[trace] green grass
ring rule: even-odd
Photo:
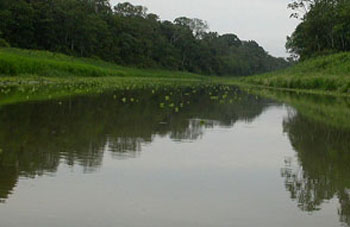
[[[12,48],[0,48],[0,105],[29,100],[39,100],[78,94],[83,94],[95,92],[101,92],[111,89],[126,88],[136,86],[192,86],[203,83],[210,83],[251,87],[258,87],[288,90],[304,91],[314,93],[344,95],[350,95],[350,53],[344,53],[312,59],[298,64],[288,69],[278,72],[236,79],[204,76],[190,73],[150,69],[140,69],[122,66],[110,63],[97,59],[79,58],[46,51],[27,50]]]
[[[213,85],[221,84],[228,85],[237,85],[247,88],[249,93],[253,93],[288,103],[297,108],[302,114],[321,122],[328,122],[333,126],[350,128],[349,121],[349,100],[338,97],[320,98],[316,96],[299,96],[298,92],[303,91],[314,93],[350,95],[350,53],[344,53],[306,61],[284,71],[238,79],[213,77],[209,77],[183,72],[176,72],[125,67],[95,59],[77,58],[51,52],[26,50],[10,48],[1,48],[0,53],[0,106],[21,102],[63,98],[74,95],[82,95],[94,93],[102,93],[109,90],[127,90],[145,88],[153,90],[178,87],[190,87],[194,92],[199,86],[204,86],[208,89]],[[287,92],[275,93],[268,92],[263,89],[256,89],[256,87],[265,87],[286,90],[297,90],[294,95]],[[213,101],[221,97],[212,96]],[[226,93],[222,98],[226,100]]]
[[[66,77],[70,76],[79,77],[135,77],[180,78],[205,79],[205,77],[191,73],[149,69],[139,69],[121,66],[96,59],[78,58],[69,56],[62,54],[45,51],[26,50],[11,48],[0,48],[0,75],[7,76],[34,75],[48,77]]]
[[[96,59],[81,58],[73,57],[62,54],[45,51],[27,50],[11,48],[0,48],[0,106],[2,105],[33,100],[41,100],[66,97],[65,96],[93,93],[97,93],[115,89],[128,89],[151,86],[155,88],[159,86],[167,87],[168,86],[193,86],[212,82],[212,78],[185,72],[178,72],[162,70],[148,69],[140,69],[121,66]]]
[[[51,99],[56,99],[76,95],[82,95],[96,93],[102,93],[111,90],[128,90],[144,88],[155,89],[161,88],[190,87],[202,86],[205,84],[216,84],[208,80],[188,79],[160,78],[150,77],[152,78],[132,77],[66,77],[62,78],[52,77],[44,77],[25,75],[26,76],[6,77],[1,77],[2,84],[0,87],[0,106],[27,101],[35,101]]]
[[[299,63],[292,67],[282,71],[260,75],[253,76],[241,79],[239,82],[256,86],[265,87],[284,89],[299,90],[322,93],[329,93],[346,95],[350,95],[350,53],[340,53],[334,55],[319,57]]]

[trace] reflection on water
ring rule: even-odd
[[[225,89],[215,88],[209,94],[206,90],[194,91],[190,88],[182,90],[161,90],[156,92],[148,90],[122,91],[95,96],[73,98],[66,100],[24,104],[8,106],[0,111],[0,145],[1,149],[0,160],[1,175],[0,198],[4,201],[12,191],[17,181],[19,176],[33,177],[56,171],[60,163],[63,162],[71,166],[77,164],[84,167],[85,172],[93,171],[102,165],[104,151],[111,151],[114,158],[121,159],[137,157],[140,153],[142,144],[151,143],[154,136],[158,135],[163,137],[168,136],[174,140],[196,140],[202,136],[205,128],[217,126],[231,126],[238,120],[250,121],[261,113],[266,105],[266,101],[243,93],[238,90],[230,91],[230,97]],[[181,111],[174,111],[175,103],[182,107]]]
[[[349,122],[342,116],[348,114],[348,107],[335,103],[336,107],[332,108],[328,98],[304,99],[299,96],[295,100],[290,93],[287,100],[292,107],[283,105],[245,93],[235,88],[217,86],[213,87],[147,90],[141,89],[116,91],[104,94],[41,102],[36,102],[5,106],[0,109],[0,204],[0,208],[7,204],[11,205],[10,198],[16,198],[16,186],[24,179],[37,179],[41,176],[53,175],[63,168],[80,166],[84,174],[93,173],[100,169],[105,169],[106,160],[113,165],[141,159],[145,148],[160,144],[163,151],[156,156],[172,157],[177,154],[171,153],[175,148],[167,139],[173,142],[185,152],[183,159],[201,170],[194,168],[177,172],[182,181],[172,187],[166,186],[167,179],[174,179],[174,172],[161,181],[153,181],[167,191],[191,196],[185,200],[191,204],[223,201],[219,206],[232,213],[217,213],[215,206],[200,209],[210,209],[209,213],[199,213],[202,221],[214,215],[219,226],[253,226],[258,223],[269,223],[269,226],[279,226],[289,218],[294,221],[287,226],[292,226],[299,221],[298,226],[319,226],[340,225],[329,218],[321,219],[317,214],[329,215],[338,214],[341,223],[350,226],[350,135]],[[200,185],[190,184],[201,179],[197,171],[205,173],[204,182],[211,182],[209,191],[199,200],[190,201],[200,195],[202,191],[190,191]],[[145,182],[137,193],[142,195],[143,187],[152,195],[147,179],[139,177],[138,181]],[[158,160],[156,164],[160,173],[172,172]],[[261,219],[262,210],[255,211],[254,207],[263,207],[271,212]],[[337,210],[324,208],[325,204],[333,204],[333,199],[337,199]],[[279,167],[283,166],[282,177],[273,178],[280,168],[268,163],[276,163]],[[188,178],[185,193],[180,190],[181,182]],[[296,201],[300,213],[293,212],[288,201],[295,205]],[[199,159],[199,154],[191,151],[198,146],[205,158]],[[186,143],[195,145],[188,148],[181,147]],[[139,165],[136,170],[140,173],[145,169]],[[285,201],[285,189],[291,195]],[[312,214],[312,218],[301,216],[305,213]],[[117,176],[131,184],[122,174]],[[233,220],[229,219],[235,212],[238,217]],[[243,219],[244,214],[250,214],[249,219]],[[269,189],[262,195],[263,186]],[[157,202],[168,205],[165,199]],[[235,200],[230,200],[232,195],[238,196]],[[316,220],[330,221],[322,224]],[[207,134],[216,139],[210,141]],[[106,159],[108,153],[113,160]],[[250,129],[246,124],[254,124]],[[147,161],[143,160],[146,165],[151,165]],[[219,138],[228,138],[224,142]],[[258,201],[265,197],[267,201]],[[79,227],[87,223],[78,223]],[[161,198],[161,191],[156,195]],[[227,220],[221,225],[220,220]],[[204,167],[198,164],[207,163]],[[161,226],[176,226],[167,224]],[[261,179],[268,179],[264,183]],[[158,177],[164,177],[161,173]]]
[[[311,120],[298,113],[294,112],[282,123],[285,131],[288,135],[292,145],[297,153],[297,165],[293,165],[293,160],[288,160],[286,168],[282,171],[282,175],[285,179],[286,188],[290,193],[292,199],[297,201],[300,208],[304,211],[310,212],[319,210],[323,203],[336,197],[339,201],[339,213],[341,221],[350,225],[350,152],[350,130],[337,129],[328,127],[323,124]]]

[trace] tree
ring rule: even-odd
[[[209,28],[207,22],[197,18],[193,18],[193,19],[185,17],[179,17],[174,20],[174,23],[177,25],[188,27],[193,33],[194,37],[198,39],[202,39],[204,35],[207,31]]]
[[[350,1],[344,0],[299,0],[290,4],[289,7],[295,11],[297,11],[291,15],[294,17],[300,18],[301,22],[291,36],[287,37],[286,49],[295,57],[299,55],[301,60],[312,57],[312,56],[326,54],[350,50],[350,38],[349,34],[350,22]],[[302,12],[303,16],[301,18],[299,13]]]
[[[294,0],[294,1],[288,4],[288,8],[292,9],[292,10],[296,12],[292,13],[290,17],[297,18],[302,18],[302,15],[304,15],[308,13],[313,4],[315,4],[315,0]]]
[[[126,2],[124,3],[119,3],[114,7],[114,11],[116,15],[117,14],[121,16],[130,17],[141,17],[145,18],[147,15],[147,8],[142,6],[135,6],[130,3]]]
[[[60,52],[71,55],[85,57],[95,57],[120,64],[142,67],[162,68],[177,70],[181,70],[210,75],[245,75],[277,69],[289,65],[285,60],[283,64],[275,64],[277,60],[261,50],[260,46],[241,41],[236,34],[228,34],[220,35],[214,32],[209,32],[208,22],[195,18],[178,17],[174,22],[166,21],[161,21],[158,15],[147,12],[147,8],[143,6],[133,5],[127,2],[117,4],[113,9],[107,0],[0,0],[0,30],[3,34],[2,37],[13,46],[21,48],[38,49]],[[343,26],[336,29],[345,29],[347,25]]]

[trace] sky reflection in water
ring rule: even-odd
[[[350,195],[348,190],[350,182],[350,130],[311,118],[303,110],[245,93],[239,90],[218,87],[211,91],[186,89],[118,91],[101,95],[71,98],[60,101],[37,102],[6,106],[0,109],[0,200],[0,224],[7,227],[28,226],[217,226],[338,226],[350,224]]]

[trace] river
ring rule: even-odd
[[[333,107],[336,98],[293,95],[264,96],[250,94],[233,87],[181,88],[119,90],[101,94],[72,97],[56,100],[26,102],[2,106],[0,112],[0,227],[60,227],[64,226],[85,227],[109,227],[113,226],[148,227],[232,226],[309,227],[350,226],[350,134],[349,101],[345,100],[341,106]]]

